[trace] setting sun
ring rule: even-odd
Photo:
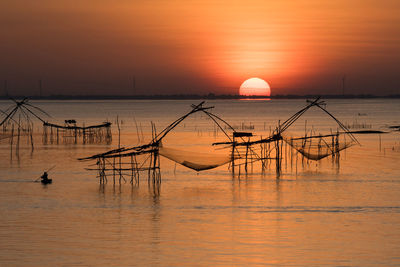
[[[270,87],[268,83],[262,79],[258,78],[250,78],[243,82],[239,90],[239,94],[245,96],[270,96],[271,92]]]

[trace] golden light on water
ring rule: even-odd
[[[239,90],[239,94],[245,96],[270,96],[271,92],[270,86],[269,85],[265,80],[258,78],[252,78],[248,79],[242,83]]]

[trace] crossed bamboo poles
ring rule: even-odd
[[[16,104],[9,107],[4,111],[0,111],[5,116],[1,122],[0,121],[0,126],[2,126],[7,122],[12,121],[12,122],[17,124],[19,126],[18,127],[22,128],[20,121],[15,121],[14,116],[20,112],[29,124],[31,121],[30,115],[32,115],[39,120],[44,123],[45,121],[38,115],[34,112],[34,110],[38,111],[43,114],[49,117],[51,117],[48,113],[38,107],[35,106],[29,103],[29,99],[27,98],[22,99],[24,100],[18,101],[12,98],[9,98]]]

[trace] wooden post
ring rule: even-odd
[[[12,158],[13,147],[14,131],[14,124],[12,124],[12,128],[10,142],[10,146],[11,160]]]
[[[34,144],[33,133],[33,129],[34,127],[32,122],[30,133],[31,143],[31,151],[35,150],[34,149]]]
[[[50,142],[52,145],[53,141],[53,128],[54,127],[50,126],[50,132],[51,130],[50,135]]]
[[[122,168],[121,161],[122,159],[120,155],[119,160],[119,184],[121,184],[122,172]]]
[[[136,173],[136,177],[137,185],[139,185],[140,181],[140,171],[138,167],[138,164],[136,156],[134,158]]]
[[[16,152],[17,155],[19,152],[20,136],[21,127],[20,124],[20,114],[19,117],[18,124],[17,137]]]
[[[248,158],[248,154],[249,146],[247,143],[246,147],[245,162],[245,171],[247,174],[248,169],[247,171]]]
[[[117,121],[118,135],[118,148],[120,148],[120,136],[121,138],[120,133],[120,128],[118,116],[117,117]]]
[[[340,154],[339,139],[339,132],[337,132],[336,137],[336,149],[335,147],[336,153],[336,159],[337,163],[339,162],[340,158]]]
[[[132,185],[133,183],[134,171],[133,156],[133,155],[130,156],[131,168],[131,181],[130,181]]]
[[[105,171],[106,166],[105,159],[106,158],[102,158],[102,162],[103,176],[103,183],[107,182],[107,179]]]
[[[276,138],[276,166],[277,178],[279,178],[281,171],[281,163],[282,149],[281,138],[282,140],[281,134],[281,130],[280,119],[278,122],[278,126]]]
[[[98,170],[99,174],[99,183],[102,184],[102,179],[101,164],[101,160],[99,159],[97,159]]]
[[[115,186],[115,156],[113,159],[113,165],[112,163],[113,171],[113,183]]]
[[[233,175],[235,172],[235,150],[236,140],[235,135],[233,135],[232,150],[231,154],[232,170]]]

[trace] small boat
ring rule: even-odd
[[[52,179],[48,179],[46,180],[41,180],[41,183],[44,184],[51,184],[52,183]]]

